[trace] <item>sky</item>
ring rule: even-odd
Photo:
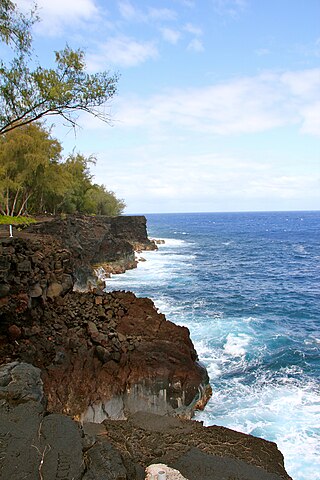
[[[48,67],[53,63],[54,51],[68,46],[85,50],[88,72],[106,71],[119,72],[118,95],[106,106],[113,124],[109,125],[82,113],[76,134],[56,119],[53,134],[62,142],[65,156],[73,150],[98,157],[92,172],[96,183],[103,184],[127,203],[126,213],[209,212],[299,210],[320,210],[320,0],[41,0],[37,0],[41,21],[34,28],[34,46],[40,62]],[[33,3],[29,0],[15,0],[18,5],[25,8]]]

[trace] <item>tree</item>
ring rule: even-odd
[[[87,159],[83,154],[73,152],[72,154],[68,156],[64,164],[64,169],[70,178],[70,187],[67,193],[64,197],[63,201],[59,207],[64,213],[87,213],[84,204],[86,192],[92,187],[92,176],[89,169],[90,164],[96,164],[96,158],[90,155]]]
[[[115,196],[114,192],[108,191],[104,185],[100,185],[94,184],[86,193],[84,200],[84,207],[87,213],[90,213],[99,215],[116,216],[121,214],[126,206],[123,200],[119,199]]]
[[[38,20],[36,13],[36,9],[34,8],[30,10],[29,15],[25,15],[17,11],[16,6],[11,0],[0,0],[0,39],[8,45],[9,44],[13,45],[16,50],[22,53],[26,53],[30,50],[32,41],[31,30],[32,25]]]
[[[66,160],[63,165],[66,173],[69,177],[69,188],[64,197],[62,202],[58,207],[58,211],[69,213],[93,214],[114,216],[119,215],[123,212],[125,205],[124,201],[117,198],[113,192],[107,190],[105,186],[91,183],[93,177],[90,171],[90,165],[96,164],[96,158],[93,156],[86,157],[82,154],[73,152]]]
[[[2,214],[14,216],[18,216],[28,210],[43,209],[47,192],[60,191],[63,187],[67,188],[63,176],[60,178],[54,175],[54,173],[58,166],[62,148],[60,144],[56,139],[52,139],[50,133],[37,123],[33,123],[16,129],[0,137],[0,210]]]
[[[73,50],[67,45],[62,51],[55,52],[55,59],[56,67],[51,69],[44,68],[39,65],[32,69],[30,53],[32,44],[31,27],[38,19],[35,11],[31,10],[28,16],[19,12],[16,5],[10,0],[0,0],[0,39],[13,49],[15,57],[7,66],[4,61],[0,61],[0,134],[3,134],[22,125],[26,125],[49,115],[60,115],[69,125],[76,126],[78,116],[81,111],[86,112],[108,123],[110,119],[109,115],[100,108],[117,93],[118,74],[111,75],[106,71],[94,74],[87,74],[84,53],[81,49]]]
[[[79,153],[72,152],[64,162],[61,156],[62,147],[58,140],[51,137],[51,132],[38,122],[19,127],[0,136],[0,211],[3,215],[18,216],[25,214],[65,213],[99,214],[112,216],[121,214],[125,206],[124,202],[116,198],[115,194],[109,191],[103,186],[92,183],[92,175],[90,171],[90,165],[95,163],[96,159],[92,156],[86,157]]]

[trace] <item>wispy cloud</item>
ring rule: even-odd
[[[41,20],[40,24],[36,24],[36,32],[48,36],[54,36],[61,35],[66,28],[70,29],[71,28],[80,27],[84,22],[98,18],[98,9],[94,0],[37,0],[38,12]],[[30,0],[15,0],[18,6],[26,10],[30,10]]]
[[[178,3],[184,7],[190,8],[194,8],[196,5],[196,1],[194,0],[173,0],[177,3]]]
[[[143,17],[141,13],[133,6],[131,2],[127,1],[120,1],[119,3],[118,1],[118,6],[120,14],[124,19],[129,20],[139,20],[143,19]]]
[[[173,126],[182,129],[221,135],[246,134],[261,132],[279,127],[294,125],[299,127],[301,133],[308,133],[320,136],[318,108],[320,87],[320,68],[295,72],[262,74],[254,77],[246,77],[219,84],[209,85],[200,89],[193,88],[172,91],[148,98],[142,98],[137,101],[125,99],[120,103],[117,116],[124,126],[132,127],[145,125],[146,128]]]
[[[236,17],[240,14],[247,8],[248,4],[247,0],[212,0],[216,12],[221,15],[223,16],[227,16],[235,18]]]
[[[165,27],[160,29],[162,34],[163,39],[168,42],[174,45],[178,43],[178,42],[181,37],[181,32],[180,32],[177,30],[170,28]]]
[[[187,48],[189,51],[200,52],[204,51],[204,47],[202,41],[197,38],[193,38],[195,39],[191,40],[187,47]]]
[[[144,10],[141,9],[134,6],[130,1],[126,0],[124,1],[119,1],[118,3],[119,11],[122,17],[127,21],[144,22],[146,23],[150,21],[163,21],[174,20],[176,17],[176,13],[174,10],[166,8],[160,8],[148,7]]]
[[[97,46],[95,53],[88,53],[87,58],[87,63],[88,67],[91,71],[95,71],[105,69],[107,65],[113,65],[125,67],[133,67],[143,63],[148,60],[157,58],[158,54],[157,48],[153,42],[138,42],[137,40],[124,36],[117,36],[109,39],[105,42]]]
[[[124,179],[122,161],[115,161],[111,167],[106,162],[99,172],[99,176],[108,178],[112,187],[121,195],[125,197],[133,212],[137,201],[141,203],[141,196],[146,209],[161,211],[172,210],[174,204],[175,211],[185,211],[199,208],[228,210],[228,200],[233,208],[235,204],[241,209],[252,209],[252,202],[259,199],[266,202],[266,206],[274,200],[274,208],[278,199],[299,202],[307,196],[315,199],[319,186],[319,180],[310,174],[298,175],[294,174],[277,172],[272,165],[268,163],[268,158],[258,163],[255,158],[245,160],[239,156],[233,156],[215,153],[197,154],[185,152],[181,155],[165,152],[158,149],[153,150],[149,144],[121,153],[131,159],[131,164],[126,166],[126,175]],[[106,151],[106,159],[111,155]],[[139,186],[144,185],[143,193]]]
[[[176,12],[170,9],[166,8],[159,9],[155,8],[148,8],[147,14],[147,18],[149,19],[160,20],[167,20],[167,21],[176,19],[177,15]]]
[[[188,23],[184,25],[183,30],[196,36],[200,36],[204,33],[203,32],[201,28],[197,26],[192,24],[193,23]]]

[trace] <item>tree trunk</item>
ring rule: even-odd
[[[12,207],[10,215],[13,216],[14,216],[14,212],[15,210],[16,204],[18,197],[20,189],[20,186],[17,190],[17,192],[16,192]]]
[[[31,197],[32,193],[33,192],[30,192],[22,203],[22,205],[17,215],[18,216],[20,216],[21,215],[26,204],[30,197]]]

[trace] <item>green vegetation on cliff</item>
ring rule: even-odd
[[[110,119],[105,109],[98,109],[116,94],[118,75],[111,75],[106,71],[93,74],[87,74],[84,54],[82,50],[73,50],[68,46],[55,53],[55,68],[44,68],[38,64],[32,48],[32,26],[39,20],[36,5],[26,13],[10,0],[0,0],[0,41],[7,60],[0,60],[0,214],[18,217],[25,214],[60,213],[86,213],[90,214],[119,215],[126,205],[103,185],[94,184],[89,169],[89,165],[96,162],[95,158],[74,152],[65,159],[61,158],[62,146],[38,120],[56,114],[75,128],[79,112],[86,112],[108,123]]]
[[[10,131],[0,137],[0,213],[4,215],[19,216],[24,214],[61,213],[80,213],[109,215],[113,216],[121,214],[125,206],[124,202],[116,197],[114,193],[107,190],[105,186],[94,184],[88,167],[97,160],[93,157],[86,157],[79,153],[73,153],[63,160],[61,155],[62,147],[57,139],[52,138],[50,131],[37,121]]]

